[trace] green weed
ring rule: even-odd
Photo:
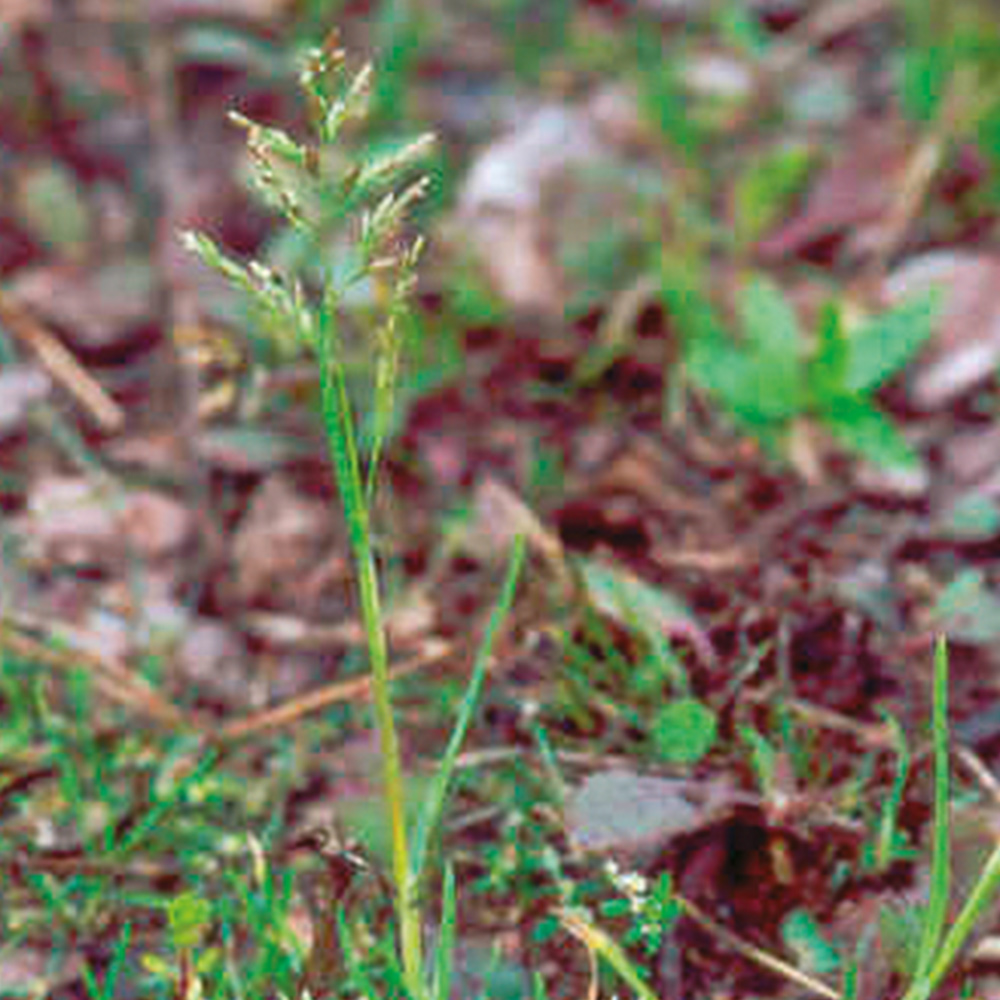
[[[814,421],[846,449],[882,467],[911,471],[918,467],[918,457],[876,403],[875,392],[903,368],[930,336],[937,311],[937,296],[923,296],[854,325],[848,323],[841,305],[831,302],[822,310],[813,338],[806,338],[794,306],[771,280],[757,275],[745,283],[736,302],[742,339],[733,339],[704,293],[675,271],[667,280],[663,293],[684,334],[686,366],[692,380],[718,402],[738,425],[756,436],[772,455],[786,454],[794,424],[805,419]]]

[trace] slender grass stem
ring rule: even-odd
[[[414,998],[421,998],[423,990],[423,969],[419,906],[410,872],[404,785],[399,744],[392,708],[385,623],[381,603],[376,562],[371,540],[369,509],[358,457],[354,423],[342,366],[335,361],[333,338],[328,329],[333,317],[325,317],[321,339],[323,354],[320,364],[323,413],[329,436],[329,444],[348,527],[357,578],[357,585],[372,677],[372,698],[380,744],[383,787],[392,845],[392,865],[403,967],[408,989]]]
[[[950,884],[950,782],[948,716],[948,658],[946,642],[943,638],[938,641],[935,652],[932,724],[934,783],[934,817],[932,838],[931,880],[930,897],[925,915],[915,979],[919,981],[925,977],[937,954],[947,918]]]

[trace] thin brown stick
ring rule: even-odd
[[[66,650],[58,649],[47,643],[30,637],[9,620],[0,622],[0,650],[42,665],[63,670],[85,668],[89,670],[100,693],[110,699],[171,728],[191,728],[191,721],[182,710],[159,694],[141,677],[124,664],[111,658],[103,657],[79,648]]]
[[[696,923],[704,930],[750,961],[827,1000],[844,1000],[839,992],[780,958],[747,942],[716,921],[694,904],[681,895],[673,895],[684,914]]]
[[[980,786],[991,798],[994,806],[1000,806],[1000,783],[977,753],[969,747],[961,745],[956,745],[954,750],[956,757],[972,775]]]
[[[928,195],[930,189],[942,167],[949,144],[962,129],[963,121],[974,92],[975,80],[970,74],[959,71],[950,81],[938,115],[913,149],[868,269],[867,287],[876,289],[890,262],[903,244]]]
[[[371,692],[371,679],[368,675],[348,680],[332,683],[271,708],[263,710],[225,724],[214,738],[222,742],[231,742],[290,725],[306,715],[311,714],[339,703],[368,697]],[[441,661],[453,652],[449,643],[441,642],[433,644],[418,655],[390,671],[389,676],[390,681],[415,673],[432,663]]]
[[[0,289],[0,321],[7,330],[30,348],[55,381],[64,387],[106,431],[118,431],[125,423],[125,413],[97,381],[86,371],[68,348],[8,292]]]
[[[864,744],[877,749],[890,749],[894,746],[892,730],[888,725],[879,723],[866,723],[830,709],[798,698],[789,698],[784,700],[785,707],[805,721],[815,726],[836,732],[844,733],[854,737]],[[773,693],[750,691],[745,696],[748,701],[759,703],[769,703]]]

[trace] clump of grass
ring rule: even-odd
[[[951,969],[987,907],[1000,889],[1000,844],[993,850],[950,928],[945,930],[950,899],[951,843],[949,740],[947,711],[948,677],[948,658],[946,642],[942,639],[935,650],[934,701],[932,728],[934,771],[934,820],[932,841],[931,890],[923,922],[915,969],[911,983],[904,995],[904,1000],[928,1000]]]
[[[310,349],[319,369],[323,420],[350,541],[373,687],[373,703],[381,750],[382,785],[392,846],[392,877],[396,898],[400,958],[407,992],[413,998],[448,996],[451,966],[444,955],[425,976],[419,887],[427,867],[429,844],[443,812],[451,776],[480,691],[495,636],[511,604],[524,546],[516,544],[504,588],[488,627],[454,729],[414,830],[407,830],[404,778],[390,692],[388,648],[371,524],[380,457],[390,424],[404,329],[423,241],[405,234],[408,212],[428,189],[426,176],[409,177],[413,167],[432,145],[432,137],[424,135],[386,155],[361,163],[330,155],[347,122],[365,117],[372,83],[371,67],[349,72],[346,55],[333,35],[323,47],[308,54],[301,76],[314,137],[300,143],[287,132],[232,114],[233,120],[246,129],[254,182],[268,203],[302,239],[312,242],[321,272],[320,287],[310,289],[296,274],[281,274],[255,261],[244,263],[227,256],[203,234],[185,233],[186,245],[248,295],[267,328],[278,338]],[[342,306],[348,291],[363,283],[369,285],[378,313],[370,328],[371,411],[369,447],[365,464],[360,450],[360,419],[354,413],[346,366]],[[331,204],[347,231],[352,267],[344,277],[332,264],[324,266],[324,240],[329,236]],[[446,876],[441,944],[446,945],[454,936],[454,885]],[[324,205],[322,216],[309,209]]]

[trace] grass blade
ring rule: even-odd
[[[431,994],[432,1000],[448,1000],[451,992],[451,982],[456,934],[456,896],[454,870],[449,864],[445,869],[442,899],[442,910],[440,928]]]
[[[1000,885],[1000,845],[993,851],[962,909],[941,945],[934,961],[926,976],[926,995],[930,995],[947,973],[984,911],[993,900]]]
[[[411,878],[414,884],[418,884],[426,859],[429,843],[442,815],[455,765],[475,710],[485,679],[495,640],[511,608],[526,549],[524,537],[520,535],[514,544],[500,595],[491,615],[476,657],[471,677],[459,708],[458,716],[446,750],[437,769],[428,795],[422,807],[412,843]]]
[[[937,953],[947,917],[950,880],[950,786],[948,732],[948,657],[946,639],[940,638],[936,646],[934,668],[932,728],[934,778],[934,820],[932,850],[930,897],[925,917],[918,956],[916,979],[925,977],[931,966]]]

